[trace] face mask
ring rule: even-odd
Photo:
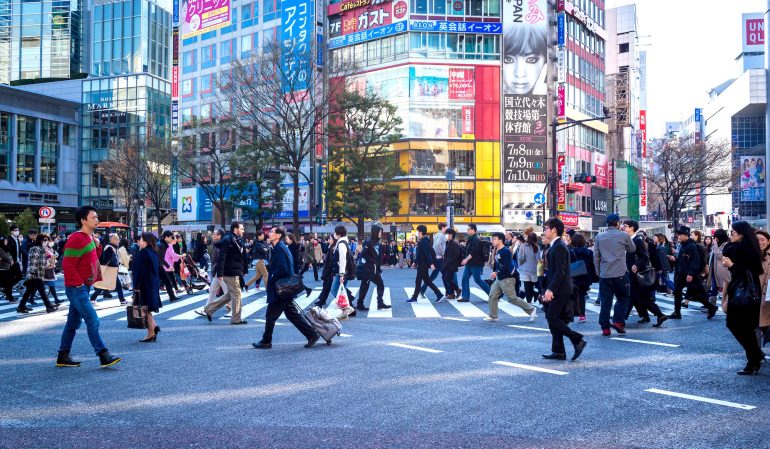
[[[55,246],[55,242],[49,241],[48,244],[49,247],[53,247]]]
[[[12,234],[14,237],[18,237],[19,235],[19,231],[13,231]]]

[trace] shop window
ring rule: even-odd
[[[47,120],[41,120],[41,169],[40,167],[41,176],[40,182],[46,184],[57,184],[57,162],[59,153],[58,132],[58,123]]]
[[[0,112],[0,180],[8,180],[9,176],[11,151],[10,128],[11,124],[11,117],[9,113]]]
[[[447,169],[453,169],[457,176],[474,176],[474,152],[462,150],[413,150],[409,151],[409,174],[416,176],[437,176],[444,177]]]
[[[409,215],[444,215],[446,212],[448,191],[445,189],[421,189],[409,191]],[[454,204],[454,211],[456,216],[470,216],[475,214],[474,195],[473,190],[453,190]]]
[[[17,116],[17,142],[18,146],[17,155],[17,165],[16,169],[17,177],[17,181],[30,183],[34,182],[35,161],[36,147],[35,125],[36,120],[33,117]]]

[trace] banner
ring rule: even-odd
[[[311,39],[315,28],[312,19],[313,4],[312,0],[284,0],[282,4],[280,34],[282,44],[284,72],[285,77],[282,81],[285,92],[291,91],[294,93],[307,89],[310,76],[313,55],[310,51]]]
[[[499,23],[465,22],[436,20],[409,20],[409,31],[432,32],[446,32],[484,34],[501,34],[503,26]]]
[[[639,214],[642,216],[646,216],[648,212],[647,208],[648,204],[647,179],[646,175],[643,175],[641,179],[639,188],[640,192],[639,209]]]
[[[563,169],[566,163],[566,157],[562,155],[558,156],[557,165],[558,169],[558,174],[560,178],[557,182],[557,210],[562,211],[566,210],[566,183],[561,177],[567,173]]]
[[[759,155],[757,156],[741,156],[740,187],[741,185],[741,201],[765,201],[765,184],[766,172],[764,156]]]
[[[547,0],[532,0],[527,2],[503,2],[502,22],[503,26],[503,55],[502,80],[503,106],[503,137],[504,184],[546,183],[545,157],[547,149],[547,101],[545,80],[548,42],[547,44]]]
[[[646,110],[640,110],[639,124],[641,143],[641,158],[646,160],[647,156],[647,152],[646,131]]]
[[[186,39],[207,32],[230,25],[231,21],[231,13],[230,0],[182,0],[180,14],[181,24],[181,38]]]

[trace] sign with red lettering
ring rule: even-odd
[[[372,5],[367,4],[360,7],[346,9],[342,11],[339,29],[339,35],[345,35],[377,28],[394,23],[405,21],[408,17],[408,3],[404,0],[398,0],[394,1]],[[331,30],[333,37],[336,29]],[[333,21],[330,18],[330,28]]]
[[[475,100],[475,91],[474,68],[449,68],[448,93],[450,100]]]
[[[579,216],[575,214],[567,214],[561,213],[563,214],[559,214],[559,217],[562,221],[566,228],[567,227],[578,227],[579,225]]]
[[[764,18],[763,13],[742,14],[743,29],[742,50],[744,52],[764,52],[764,40],[765,36],[764,23]]]
[[[562,211],[566,210],[566,190],[565,183],[562,182],[561,179],[562,172],[566,162],[566,159],[564,155],[560,155],[557,160],[559,180],[557,182],[557,210]]]
[[[646,129],[646,110],[640,110],[639,125],[640,130],[641,134],[641,155],[642,159],[646,159],[647,155]]]
[[[175,99],[179,97],[179,67],[175,65],[172,69],[172,98],[176,98]]]

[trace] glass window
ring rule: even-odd
[[[415,13],[420,14],[425,14],[429,11],[427,11],[428,7],[428,0],[411,0],[412,7],[412,11]]]
[[[35,118],[19,115],[17,118],[17,143],[18,147],[17,154],[17,181],[30,183],[34,182],[34,177],[36,146]]]
[[[447,201],[447,191],[445,187],[442,189],[427,189],[413,190],[409,192],[409,215],[444,215],[446,211]],[[467,190],[453,189],[455,215],[465,216],[466,215],[475,215],[474,206],[475,196],[473,190]]]
[[[57,184],[57,162],[59,153],[58,134],[58,123],[47,120],[41,120],[41,164],[40,171],[41,175],[40,182],[46,184]]]
[[[11,119],[11,115],[8,113],[0,112],[0,180],[9,180],[10,171],[11,143],[10,137]]]
[[[456,150],[439,149],[437,150],[409,150],[409,174],[417,176],[439,176],[443,178],[446,170],[450,168],[454,170],[457,176],[474,176],[475,166],[474,151]]]

